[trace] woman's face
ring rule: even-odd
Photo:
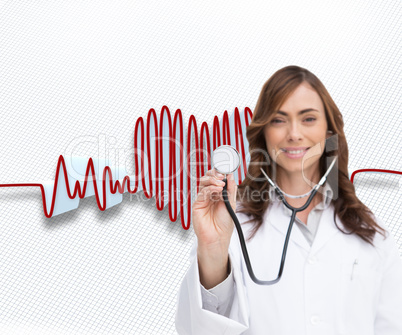
[[[309,84],[304,82],[297,87],[280,107],[269,124],[266,125],[264,131],[266,143],[270,157],[277,163],[277,169],[278,173],[284,172],[291,173],[298,173],[303,172],[310,176],[319,170],[319,160],[324,150],[327,131],[327,123],[323,104],[321,99],[318,94]]]

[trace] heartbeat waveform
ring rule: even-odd
[[[190,226],[191,210],[191,154],[195,152],[196,160],[197,194],[199,189],[199,180],[211,166],[211,152],[221,145],[233,145],[241,155],[241,163],[234,177],[238,185],[247,173],[247,165],[248,143],[245,130],[252,118],[252,112],[247,106],[241,114],[237,107],[231,117],[225,110],[221,123],[216,115],[214,119],[211,134],[205,121],[201,124],[199,137],[197,125],[194,115],[190,116],[187,127],[186,142],[184,140],[184,131],[182,114],[180,109],[176,110],[173,121],[168,106],[163,106],[159,119],[154,109],[149,109],[145,130],[143,117],[137,119],[134,132],[134,151],[135,175],[130,177],[124,167],[110,167],[107,160],[77,157],[69,157],[72,163],[67,165],[65,159],[61,154],[59,157],[54,181],[43,183],[0,184],[0,187],[39,187],[41,191],[44,213],[47,218],[78,208],[79,199],[95,195],[98,208],[103,211],[121,202],[123,193],[128,192],[132,194],[142,190],[147,198],[153,197],[153,188],[155,188],[156,209],[161,210],[165,207],[165,197],[169,204],[169,218],[173,223],[177,218],[177,201],[180,205],[182,227],[187,230]],[[373,169],[359,169],[350,174],[352,183],[356,174],[362,172],[373,172],[402,174],[400,171]],[[191,150],[192,128],[194,129],[195,150]],[[169,160],[163,158],[164,152],[169,154]],[[168,182],[163,173],[169,171]],[[130,189],[132,177],[134,180],[134,188]],[[179,188],[177,184],[177,171],[179,171]],[[168,198],[164,193],[168,183]],[[139,154],[141,159],[140,167],[138,163]],[[207,147],[204,151],[204,140]],[[178,143],[179,151],[175,151]],[[146,147],[143,141],[146,137]],[[148,179],[144,175],[147,171]],[[100,200],[100,193],[102,197],[102,204]],[[100,188],[97,179],[101,184]]]
[[[176,207],[179,201],[182,227],[187,230],[190,226],[191,208],[191,166],[190,155],[195,153],[196,161],[197,193],[199,188],[199,180],[211,166],[211,154],[218,146],[226,144],[235,146],[242,158],[242,163],[235,178],[238,182],[245,176],[247,169],[246,157],[248,145],[244,129],[248,126],[252,116],[251,111],[247,106],[241,114],[237,107],[230,118],[226,110],[221,121],[215,115],[211,133],[206,122],[202,122],[199,135],[197,124],[194,115],[190,116],[187,128],[186,141],[184,141],[185,132],[181,110],[176,110],[173,120],[167,106],[163,106],[159,118],[156,114],[154,109],[149,109],[145,127],[143,117],[137,119],[134,132],[134,160],[135,176],[128,176],[125,167],[111,167],[107,165],[107,160],[89,158],[86,163],[83,157],[68,157],[71,164],[66,164],[66,159],[61,154],[58,160],[54,181],[39,183],[0,184],[0,187],[39,187],[41,191],[44,213],[47,218],[78,208],[79,199],[95,195],[98,208],[102,211],[122,202],[122,193],[128,192],[132,194],[142,190],[147,198],[151,198],[155,189],[156,208],[161,211],[165,205],[165,199],[169,204],[169,216],[171,221],[176,221],[178,212]],[[195,149],[192,151],[192,134],[194,134]],[[164,190],[169,188],[169,197],[165,197]],[[131,182],[134,177],[134,188],[131,189]],[[163,178],[167,170],[169,178]],[[163,157],[168,152],[168,160]],[[123,180],[117,177],[124,175]],[[137,162],[140,155],[140,164]]]

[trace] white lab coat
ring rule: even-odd
[[[229,249],[235,284],[234,298],[229,318],[203,309],[195,245],[192,251],[192,262],[179,290],[176,320],[176,328],[179,334],[216,334],[323,335],[343,334],[354,335],[402,335],[402,262],[394,239],[390,232],[386,240],[377,233],[374,242],[375,248],[354,234],[350,235],[343,234],[335,225],[333,218],[334,209],[332,205],[323,211],[316,236],[311,248],[297,225],[293,226],[283,275],[279,283],[269,286],[261,286],[254,283],[249,276],[242,255],[236,230],[234,230]],[[262,225],[255,236],[247,245],[254,272],[258,279],[270,280],[277,277],[285,236],[290,218],[285,215],[280,202],[275,202],[265,213]],[[246,222],[250,217],[242,213],[236,213],[240,222]],[[246,237],[253,224],[241,224]],[[336,221],[340,228],[345,229],[337,216]]]

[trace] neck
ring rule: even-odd
[[[288,173],[282,170],[277,172],[277,183],[282,190],[287,193],[293,195],[300,195],[308,192],[319,182],[320,178],[318,170],[312,172],[304,171],[303,173],[299,172]]]
[[[304,171],[303,174],[299,171],[290,173],[282,170],[278,171],[277,176],[277,183],[281,190],[286,193],[290,195],[301,195],[306,193],[310,191],[320,180],[319,169],[317,168],[310,171]],[[284,196],[290,205],[300,206],[306,202],[308,198],[308,196],[302,198],[296,199],[291,198]],[[313,200],[312,204],[318,203],[320,200],[317,193]]]

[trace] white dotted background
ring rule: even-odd
[[[292,64],[305,67],[317,75],[328,89],[344,116],[352,170],[359,168],[401,169],[401,115],[402,3],[398,0],[366,1],[135,1],[75,0],[53,1],[35,0],[4,1],[0,2],[0,99],[1,122],[0,141],[0,183],[41,182],[53,179],[58,158],[73,146],[73,154],[99,157],[99,138],[105,139],[111,163],[118,151],[125,157],[128,171],[133,171],[132,151],[134,125],[139,116],[145,117],[150,107],[158,111],[166,104],[172,112],[181,108],[186,123],[192,113],[200,124],[235,108],[254,107],[263,83],[279,68]],[[0,191],[0,334],[175,334],[174,321],[177,291],[188,265],[188,253],[194,237],[192,229],[184,231],[179,220],[170,223],[167,207],[159,212],[155,206],[155,198],[145,201],[133,200],[125,193],[123,203],[104,212],[99,211],[94,198],[82,199],[78,209],[49,219],[44,216],[39,188],[7,188]],[[388,226],[402,248],[401,208],[401,178],[395,175],[364,174],[356,177],[357,194]]]

